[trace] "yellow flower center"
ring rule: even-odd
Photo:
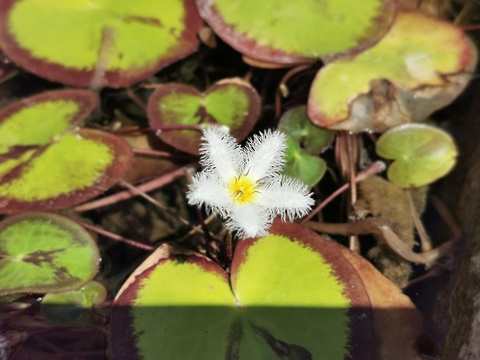
[[[241,204],[249,203],[254,200],[255,196],[258,192],[256,189],[257,184],[244,175],[239,176],[241,177],[235,177],[230,183],[229,189],[228,189],[231,196],[234,201]]]

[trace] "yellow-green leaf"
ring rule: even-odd
[[[430,113],[452,101],[465,86],[471,75],[465,74],[459,75],[475,64],[476,58],[475,50],[470,46],[464,33],[453,25],[442,21],[429,18],[419,13],[400,13],[389,32],[376,45],[354,57],[339,59],[328,64],[320,70],[315,79],[310,92],[308,113],[311,120],[317,125],[334,129],[357,131],[382,131],[405,122],[420,121],[425,119]]]
[[[160,1],[140,0],[133,1],[127,0],[7,0],[0,3],[0,46],[7,56],[29,71],[48,79],[77,86],[87,86],[93,82],[98,86],[122,87],[138,81],[154,73],[163,67],[188,55],[196,49],[198,42],[196,35],[201,26],[201,21],[191,0],[164,0]]]
[[[46,292],[61,292],[77,289],[92,279],[97,272],[100,259],[98,250],[95,242],[83,228],[72,221],[58,215],[47,213],[23,213],[23,214],[10,217],[0,223],[0,296],[7,294],[33,292],[39,293]]]

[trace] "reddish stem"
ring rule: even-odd
[[[202,131],[205,129],[200,125],[164,125],[166,126],[161,126],[153,128],[151,127],[145,128],[125,129],[121,129],[114,132],[117,135],[128,134],[132,133],[153,132],[159,133],[165,131],[187,130]]]
[[[313,64],[300,65],[295,67],[291,69],[284,75],[279,84],[277,92],[275,96],[275,114],[276,118],[279,118],[281,113],[281,97],[286,97],[289,95],[288,87],[287,86],[287,82],[293,77],[299,73],[308,69],[312,68]],[[281,92],[281,96],[279,95],[279,90]]]
[[[138,242],[121,236],[102,229],[98,227],[85,223],[76,219],[69,218],[73,221],[85,228],[93,231],[97,233],[110,238],[116,241],[118,241],[126,243],[130,245],[144,250],[151,251],[155,250],[155,247]]]
[[[233,245],[232,236],[231,232],[227,232],[225,248],[226,252],[226,255],[228,263],[232,263],[231,262],[233,258]]]
[[[343,185],[328,197],[321,203],[305,218],[299,224],[304,224],[308,221],[335,198],[339,195],[345,191],[350,187],[350,183],[346,183]],[[377,161],[364,170],[357,174],[355,180],[357,183],[364,180],[370,176],[376,174],[385,170],[385,165],[382,161]]]
[[[460,29],[464,31],[480,30],[480,24],[473,24],[471,25],[467,25],[459,26]]]
[[[109,205],[114,204],[120,201],[125,200],[138,195],[138,194],[130,190],[126,190],[117,193],[94,201],[82,204],[74,208],[75,211],[87,211],[95,209]],[[194,163],[185,166],[163,175],[160,177],[148,182],[138,186],[137,188],[142,191],[145,192],[160,188],[172,182],[178,178],[185,175],[185,170],[191,167],[195,167]]]
[[[124,186],[131,190],[133,192],[137,193],[137,194],[156,206],[162,210],[177,218],[181,223],[187,226],[194,228],[192,224],[175,212],[159,202],[150,196],[133,185],[125,181],[121,180],[119,184]]]
[[[191,157],[187,155],[179,154],[174,154],[164,151],[160,151],[149,149],[132,148],[132,149],[135,154],[151,156],[158,157],[180,158],[183,158],[191,160]]]

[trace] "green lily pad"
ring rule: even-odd
[[[307,114],[307,107],[304,105],[287,110],[281,117],[277,129],[289,135],[305,149],[309,154],[318,155],[327,149],[331,144],[334,138],[335,133],[317,126],[312,123]]]
[[[251,58],[273,63],[296,63],[310,59],[315,59],[355,53],[372,45],[386,32],[393,20],[396,12],[396,2],[388,0],[374,0],[352,1],[347,0],[313,1],[305,0],[297,1],[279,0],[263,2],[252,0],[235,1],[223,0],[196,0],[200,15],[204,18],[219,36],[236,49]]]
[[[95,281],[91,281],[77,290],[70,291],[59,293],[50,293],[45,295],[42,300],[41,307],[42,314],[49,320],[58,324],[74,326],[90,325],[94,323],[91,312],[93,307],[102,303],[107,299],[107,292],[105,288],[102,284]]]
[[[0,223],[0,296],[17,293],[29,293],[62,292],[77,289],[92,279],[97,272],[100,260],[98,249],[95,242],[86,230],[72,221],[58,215],[49,213],[25,213],[5,219]]]
[[[117,295],[111,321],[111,339],[114,359],[231,359],[308,359],[315,358],[338,359],[372,359],[374,354],[372,311],[368,294],[359,275],[342,254],[338,244],[330,242],[296,224],[276,222],[269,236],[239,242],[232,262],[230,284],[228,275],[218,264],[198,254],[180,252],[165,245],[160,248],[130,277]]]
[[[308,115],[316,125],[338,130],[359,131],[383,131],[402,123],[423,120],[434,111],[448,104],[463,90],[471,76],[471,70],[476,64],[476,50],[469,43],[464,33],[453,25],[449,23],[429,18],[419,13],[400,13],[389,32],[375,46],[352,58],[345,58],[332,62],[321,69],[314,80],[309,97]]]
[[[454,140],[448,133],[436,127],[423,124],[405,124],[389,130],[382,135],[378,140],[376,144],[376,151],[378,155],[385,158],[395,160],[388,168],[387,175],[389,180],[398,186],[405,188],[417,187],[429,184],[441,177],[445,175],[455,166],[458,153]]]
[[[30,0],[8,0],[0,2],[0,46],[8,57],[27,70],[48,79],[76,86],[87,86],[93,83],[100,86],[119,87],[126,86],[148,77],[165,66],[192,53],[198,45],[197,33],[202,26],[202,22],[197,13],[193,2],[189,0],[166,0],[160,1],[140,0],[133,2],[125,0],[56,1]]]
[[[0,110],[0,213],[12,213],[16,212],[65,208],[99,195],[118,181],[128,168],[132,155],[129,145],[122,139],[106,132],[84,129],[74,130],[75,126],[97,106],[97,98],[95,94],[84,90],[61,90],[45,93],[22,100]]]
[[[155,128],[168,125],[211,125],[226,126],[232,136],[241,141],[249,134],[259,117],[261,108],[261,100],[255,89],[248,83],[238,78],[224,79],[216,83],[203,94],[191,86],[173,83],[163,85],[157,88],[150,98],[148,104],[148,115],[151,127]],[[175,130],[173,131],[161,131],[157,134],[166,143],[176,148],[189,153],[198,154],[202,132],[194,130]]]
[[[287,138],[287,145],[285,161],[286,160],[283,172],[287,176],[301,180],[305,184],[311,187],[318,183],[323,177],[327,167],[325,161],[318,156],[311,155],[301,148],[295,139],[293,139],[288,133]]]
[[[1,109],[0,110],[0,156],[8,156],[8,152],[20,147],[38,146],[47,144],[53,138],[62,134],[77,125],[87,117],[98,105],[98,97],[95,93],[85,90],[68,90],[55,91],[47,92],[26,98]]]

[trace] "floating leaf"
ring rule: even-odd
[[[287,140],[286,159],[285,157],[286,162],[283,173],[290,177],[297,178],[310,187],[314,186],[316,184],[322,179],[327,167],[325,161],[318,156],[312,156],[300,147],[298,143],[289,135],[287,135]]]
[[[87,231],[72,221],[58,215],[47,213],[25,213],[7,218],[0,223],[0,296],[8,294],[32,292],[40,293],[49,292],[62,292],[77,289],[92,279],[97,272],[100,260],[96,244]]]
[[[203,94],[194,88],[186,85],[172,83],[158,87],[149,99],[148,108],[148,114],[151,126],[154,128],[171,125],[201,125],[209,124],[228,127],[230,134],[240,141],[244,139],[252,129],[260,114],[261,102],[256,90],[248,83],[237,78],[223,80],[213,85]],[[183,151],[194,154],[198,154],[202,132],[194,130],[159,131],[160,138],[168,144]]]
[[[316,76],[310,92],[308,112],[310,118],[317,125],[338,130],[361,131],[383,131],[402,123],[423,120],[434,111],[448,104],[463,90],[471,76],[470,70],[476,65],[476,51],[469,43],[464,33],[451,24],[426,17],[419,13],[401,13],[397,18],[389,32],[372,48],[352,58],[340,59],[324,66]]]
[[[316,155],[326,150],[332,143],[334,136],[334,132],[315,126],[308,117],[307,112],[307,107],[304,105],[290,109],[281,116],[277,129],[289,135],[306,150],[309,154]]]
[[[122,87],[136,82],[151,75],[165,66],[192,53],[198,45],[197,33],[202,25],[192,0],[166,0],[160,1],[140,0],[133,3],[127,0],[56,1],[30,0],[5,0],[0,3],[0,46],[8,57],[29,71],[48,79],[76,86],[87,86],[94,83],[99,86]]]
[[[378,155],[385,158],[395,160],[388,168],[387,175],[389,180],[396,185],[404,188],[419,187],[430,183],[445,175],[454,167],[458,153],[453,138],[443,130],[433,126],[422,124],[405,124],[389,130],[382,135],[378,140],[376,144],[376,151]]]
[[[30,210],[50,210],[68,207],[96,196],[115,184],[123,175],[129,166],[132,156],[131,149],[124,140],[108,133],[95,130],[71,130],[98,104],[96,95],[85,90],[61,90],[46,93],[22,100],[0,110],[0,213],[9,213]]]
[[[77,290],[70,291],[59,293],[50,293],[45,295],[42,300],[41,307],[42,314],[48,319],[53,322],[66,325],[73,326],[91,325],[93,323],[91,313],[93,307],[104,302],[107,296],[107,292],[105,288],[102,284],[95,281],[91,281],[84,286]]]
[[[9,106],[0,109],[0,156],[8,156],[8,150],[15,150],[15,147],[23,147],[45,145],[51,141],[51,139],[62,134],[77,125],[87,117],[98,105],[98,98],[95,93],[85,90],[68,90],[52,91],[29,97],[14,103]]]
[[[241,241],[237,246],[231,270],[231,286],[226,272],[214,262],[198,254],[171,252],[172,248],[165,245],[157,250],[127,281],[116,298],[111,323],[112,348],[116,359],[154,359],[165,358],[253,359],[286,358],[369,359],[373,357],[373,337],[372,316],[369,297],[357,272],[341,254],[337,244],[325,240],[314,233],[295,224],[275,223],[271,234],[263,238]]]
[[[200,14],[210,25],[219,36],[236,49],[251,58],[273,63],[296,63],[311,59],[358,52],[375,43],[388,29],[394,18],[396,10],[396,2],[389,0],[377,0],[351,1],[346,0],[318,1],[303,0],[294,2],[286,0],[262,2],[251,0],[236,1],[222,0],[196,0]]]

